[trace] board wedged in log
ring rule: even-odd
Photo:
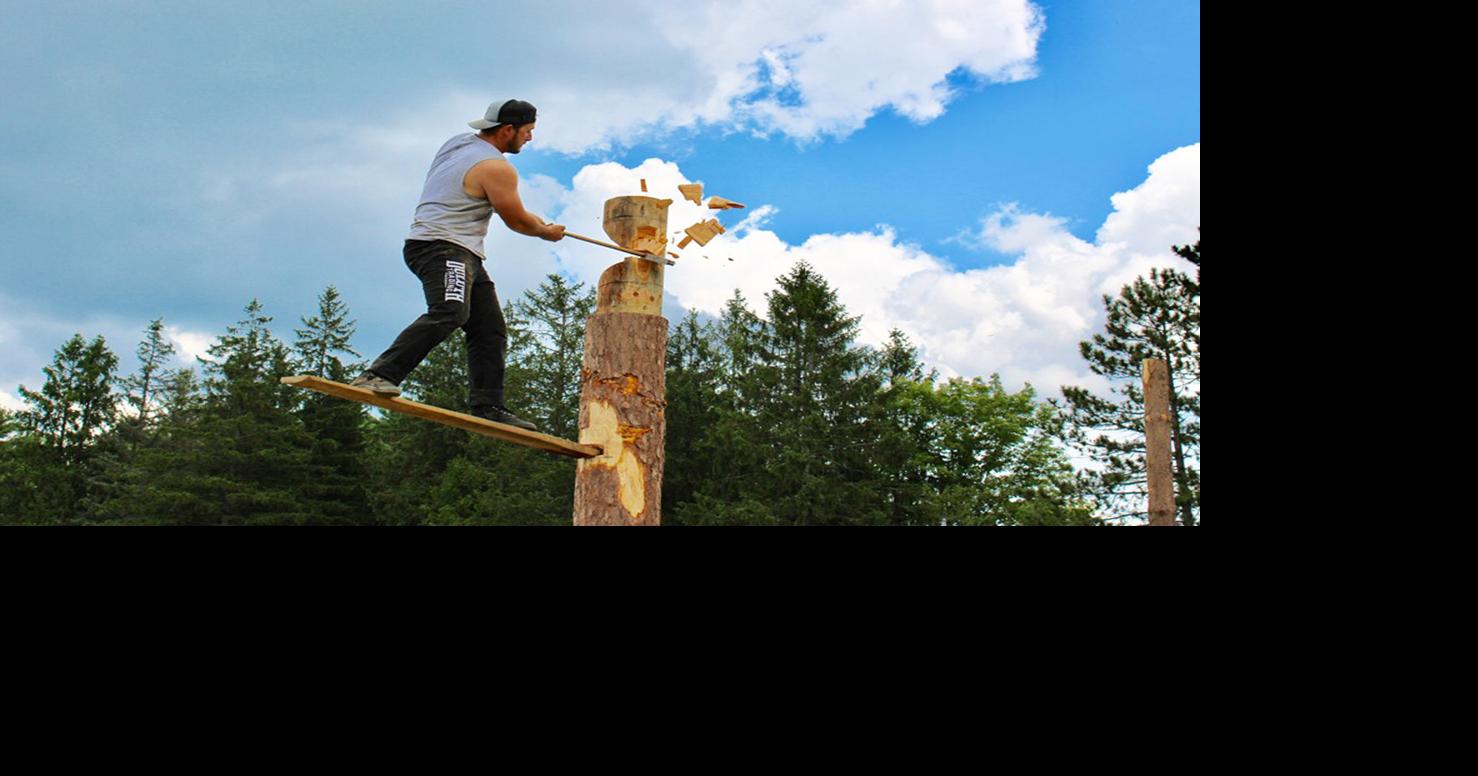
[[[381,396],[370,391],[314,376],[288,376],[279,379],[283,384],[317,391],[328,395],[369,404],[415,417],[551,453],[574,458],[593,458],[603,454],[601,446],[580,444],[548,435],[486,420],[475,416],[396,397]]]

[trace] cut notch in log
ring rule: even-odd
[[[574,458],[593,458],[603,454],[602,447],[572,442],[548,435],[490,421],[474,416],[405,399],[381,396],[370,391],[314,376],[299,376],[280,377],[281,384],[312,390],[339,398],[361,402],[415,417],[546,452]]]

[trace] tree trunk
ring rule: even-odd
[[[582,444],[601,446],[604,454],[578,462],[573,512],[575,525],[659,525],[662,477],[665,461],[665,362],[668,322],[661,314],[665,260],[654,261],[632,257],[605,270],[598,283],[597,308],[587,323],[580,401],[579,438]],[[605,230],[615,243],[629,248],[639,238],[666,235],[666,202],[649,197],[628,196],[606,201]]]
[[[1153,526],[1175,526],[1175,500],[1171,450],[1169,372],[1167,362],[1157,359],[1144,359],[1142,369],[1144,386],[1145,426],[1145,459],[1148,487],[1148,501],[1149,524]]]

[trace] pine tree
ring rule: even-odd
[[[705,480],[716,475],[722,457],[705,443],[710,430],[718,420],[720,402],[719,391],[722,372],[721,356],[714,343],[718,335],[714,324],[700,324],[696,312],[690,312],[669,336],[666,360],[666,462],[663,481],[664,512],[677,517],[663,519],[670,524],[678,523],[685,512],[683,505],[691,501]]]
[[[126,402],[133,408],[135,424],[140,430],[148,427],[163,383],[170,373],[165,366],[168,360],[175,352],[175,347],[164,337],[162,318],[151,321],[145,332],[145,337],[135,350],[139,366],[137,372],[120,380],[120,386],[124,389]]]
[[[875,430],[867,424],[867,410],[881,381],[868,366],[867,350],[853,345],[858,319],[847,315],[829,284],[804,261],[778,280],[778,289],[767,295],[768,319],[761,322],[745,308],[737,291],[719,324],[728,391],[707,439],[724,463],[723,472],[702,482],[691,508],[684,510],[684,522],[749,522],[795,524],[872,524],[886,522],[878,478],[868,458],[876,446]]]
[[[311,448],[313,474],[303,494],[323,522],[351,524],[368,520],[368,500],[365,492],[364,433],[365,411],[363,405],[314,392],[307,392],[301,396],[297,414],[312,439]],[[356,325],[348,317],[347,307],[334,286],[329,285],[319,297],[317,315],[300,319],[304,327],[295,329],[294,355],[300,372],[344,383],[363,368],[359,362],[345,363],[340,356],[359,356],[350,346]]]
[[[150,437],[132,447],[127,464],[121,468],[117,488],[101,509],[104,517],[133,524],[193,524],[219,521],[218,509],[191,490],[202,475],[202,462],[207,455],[205,433],[201,428],[204,405],[201,385],[193,368],[187,367],[168,372],[162,379],[158,394],[158,404]]]
[[[8,464],[15,467],[8,487],[15,489],[5,500],[4,510],[17,518],[45,522],[50,520],[69,521],[95,516],[97,499],[108,487],[102,477],[112,444],[110,433],[116,420],[118,398],[112,391],[118,361],[100,335],[88,343],[77,333],[57,350],[51,364],[43,369],[46,379],[39,391],[30,391],[23,385],[17,390],[30,407],[21,414],[21,424],[30,437],[14,443]]]
[[[756,374],[764,328],[762,320],[751,310],[737,288],[722,312],[714,333],[717,380],[701,434],[691,447],[701,452],[695,460],[679,464],[679,488],[685,480],[692,489],[691,498],[680,497],[670,506],[664,506],[664,524],[709,525],[739,524],[756,525],[780,525],[786,522],[774,513],[765,498],[770,484],[766,476],[766,460],[772,455],[758,418],[758,404],[766,389]],[[676,457],[669,448],[668,467],[673,466]]]
[[[872,458],[880,484],[881,508],[887,513],[887,522],[894,525],[925,525],[934,523],[932,516],[924,513],[922,506],[932,491],[928,458],[934,419],[923,403],[913,400],[918,391],[927,389],[930,394],[938,373],[924,374],[917,350],[902,331],[894,329],[881,351],[875,354],[872,363],[882,385],[869,407],[870,422],[878,432]]]
[[[1109,399],[1101,398],[1084,389],[1070,386],[1063,388],[1071,425],[1070,439],[1102,466],[1088,476],[1110,520],[1138,518],[1147,515],[1144,464],[1144,408],[1142,390],[1142,361],[1147,358],[1163,359],[1170,368],[1171,390],[1172,447],[1177,508],[1181,525],[1195,525],[1199,520],[1199,241],[1192,247],[1171,247],[1198,267],[1195,280],[1178,271],[1154,269],[1149,276],[1124,287],[1117,298],[1104,297],[1107,314],[1104,333],[1080,344],[1080,351],[1092,371],[1113,381]]]
[[[572,438],[576,435],[579,408],[580,380],[586,322],[595,309],[596,300],[594,290],[583,293],[584,283],[570,284],[558,274],[550,274],[537,290],[527,290],[522,299],[511,306],[510,337],[509,362],[526,375],[526,382],[520,386],[519,399],[540,425],[541,431],[563,438]]]
[[[110,511],[120,517],[191,524],[296,524],[313,522],[321,517],[302,493],[313,477],[310,440],[294,412],[298,395],[278,381],[295,370],[286,347],[272,335],[260,302],[254,299],[245,307],[246,317],[231,327],[207,350],[212,359],[201,361],[207,375],[198,401],[192,388],[193,374],[185,372],[169,386],[161,429],[168,440],[139,458],[140,475],[110,505]]]

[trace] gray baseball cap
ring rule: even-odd
[[[472,128],[480,130],[489,128],[502,124],[522,125],[536,122],[536,108],[532,104],[521,100],[513,99],[502,103],[492,103],[488,108],[483,119],[475,120],[467,123]]]

